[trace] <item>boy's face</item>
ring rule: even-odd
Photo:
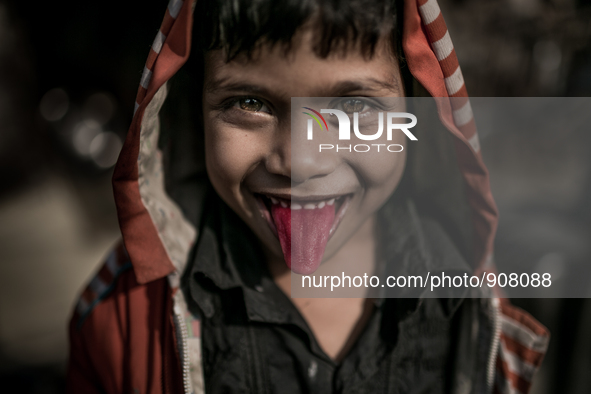
[[[298,206],[320,208],[334,204],[333,221],[324,253],[324,261],[334,255],[381,206],[394,191],[402,176],[407,153],[378,153],[318,152],[318,148],[306,150],[296,148],[292,139],[292,125],[298,125],[298,132],[306,134],[306,120],[292,122],[291,97],[343,97],[338,109],[369,114],[377,119],[377,111],[371,114],[370,101],[380,97],[404,97],[398,64],[388,40],[380,40],[372,58],[366,58],[356,49],[350,49],[344,54],[336,52],[325,59],[319,58],[312,49],[311,34],[307,31],[296,41],[288,55],[279,47],[261,46],[250,60],[241,55],[229,62],[225,62],[225,53],[220,50],[208,52],[205,59],[203,103],[206,162],[209,178],[221,198],[245,221],[258,237],[272,259],[281,260],[286,249],[274,205],[278,207],[291,203],[292,214]],[[317,268],[319,262],[291,268],[297,273],[308,274]],[[405,145],[404,133],[394,133],[393,140],[386,143]],[[374,143],[379,141],[357,141],[353,140],[340,143]],[[322,217],[320,209],[308,217]],[[361,101],[350,97],[367,97],[367,102]],[[313,248],[317,246],[299,245],[300,248]],[[371,134],[375,133],[377,126],[371,126]],[[395,112],[403,112],[404,108],[398,107]]]

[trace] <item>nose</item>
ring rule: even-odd
[[[293,121],[285,127],[279,132],[272,150],[266,161],[266,169],[271,173],[288,177],[291,179],[292,184],[300,184],[308,180],[325,176],[330,174],[335,171],[339,164],[338,156],[331,150],[325,150],[320,151],[320,144],[326,142],[320,135],[312,140],[307,140],[306,128],[307,124],[305,119],[301,122]],[[334,140],[329,142],[334,144]]]

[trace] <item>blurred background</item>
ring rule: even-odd
[[[132,115],[134,100],[148,50],[158,29],[167,0],[150,2],[103,0],[99,2],[0,0],[0,390],[4,393],[62,393],[67,352],[66,324],[78,293],[119,235],[110,181],[112,170]],[[472,96],[591,96],[591,0],[439,0],[460,60],[468,89]],[[490,170],[493,189],[501,214],[496,257],[498,263],[520,260],[559,271],[570,264],[588,264],[591,257],[591,133],[574,134],[559,130],[550,136],[539,136],[533,129],[509,135],[500,130],[481,136],[484,159]],[[514,300],[552,330],[551,347],[534,388],[535,393],[591,393],[591,303],[587,300],[523,299]]]

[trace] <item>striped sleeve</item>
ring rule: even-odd
[[[549,342],[549,331],[526,313],[504,301],[501,305],[501,334],[498,355],[496,364],[495,393],[504,394],[528,394],[531,388],[533,377],[541,364]]]

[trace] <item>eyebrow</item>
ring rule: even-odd
[[[366,78],[361,80],[345,81],[339,82],[327,89],[334,94],[327,95],[328,97],[341,96],[357,91],[372,91],[387,90],[394,93],[400,93],[400,87],[396,78],[393,77],[386,80],[381,80],[374,78]]]
[[[383,80],[369,77],[357,80],[340,81],[326,88],[319,89],[318,94],[315,94],[316,97],[337,97],[344,96],[353,92],[373,92],[381,90],[386,90],[398,94],[402,93],[397,79],[393,77]],[[270,91],[267,87],[238,81],[234,81],[229,77],[210,81],[204,87],[205,91],[209,92],[213,92],[221,90],[230,91],[238,91],[255,94],[274,95],[278,93]]]
[[[229,78],[221,78],[223,79],[214,80],[206,83],[204,87],[205,91],[210,92],[214,92],[218,90],[235,91],[242,91],[250,93],[255,93],[260,94],[270,92],[265,87],[253,84],[246,83],[238,81],[233,81]]]

